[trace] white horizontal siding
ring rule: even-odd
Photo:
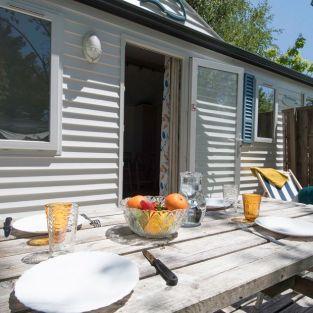
[[[150,29],[71,1],[38,1],[39,5],[47,4],[58,11],[64,16],[63,53],[61,59],[63,67],[62,154],[54,157],[30,156],[0,156],[0,216],[15,213],[24,214],[31,211],[42,210],[44,203],[55,201],[76,201],[91,214],[104,213],[109,208],[116,207],[118,196],[118,175],[120,88],[120,50],[121,33],[140,38],[156,38],[152,45],[156,47],[163,41],[170,50],[177,45],[179,51],[184,51],[184,55],[192,57],[215,58],[220,61],[242,67],[254,74],[277,80],[288,86],[301,86],[293,81],[204,49],[157,32]],[[235,115],[236,107],[214,101],[214,91],[210,97],[198,99],[200,122],[203,127],[201,134],[204,143],[199,154],[203,166],[201,172],[205,175],[212,192],[221,193],[223,183],[231,183],[235,174],[235,162],[234,158],[235,146],[233,141],[236,122]],[[249,166],[282,166],[283,138],[281,134],[281,117],[279,116],[276,146],[255,143],[242,148],[241,173],[241,191],[253,191],[257,186],[257,180],[250,174]],[[100,38],[103,50],[103,56],[98,64],[88,64],[82,56],[81,45],[83,34],[94,30]],[[187,20],[187,26],[212,35],[212,30],[190,9]],[[140,0],[125,0],[138,6]],[[150,9],[159,14],[159,9],[150,6]],[[187,81],[182,84],[187,91]],[[169,0],[164,0],[169,5]]]
[[[283,170],[284,164],[284,146],[283,133],[282,106],[280,101],[278,107],[275,136],[275,139],[273,143],[261,143],[255,142],[250,145],[243,145],[242,149],[241,158],[241,176],[240,180],[241,184],[240,187],[241,193],[256,192],[263,193],[263,189],[259,184],[257,178],[251,174],[250,167],[269,167],[274,168],[279,170]]]
[[[85,15],[81,15],[74,11],[66,11],[64,22],[64,36],[63,53],[61,60],[63,65],[62,152],[60,156],[50,157],[30,156],[0,157],[0,215],[4,216],[8,214],[16,213],[24,215],[32,211],[42,210],[44,203],[58,201],[73,201],[78,202],[82,209],[92,214],[104,214],[107,209],[117,207],[118,191],[118,171],[120,87],[120,30],[103,21],[96,20]],[[96,31],[101,41],[104,52],[99,64],[90,64],[86,62],[82,54],[81,44],[83,35],[90,30]]]
[[[251,145],[243,145],[241,151],[241,164],[240,187],[240,193],[246,193],[261,192],[261,189],[258,188],[258,179],[251,174],[250,167],[275,167],[275,143],[271,144],[267,143],[259,143],[255,142]]]

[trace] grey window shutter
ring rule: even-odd
[[[242,139],[244,143],[253,143],[254,131],[255,106],[255,78],[253,75],[245,73],[244,76],[244,80],[243,103],[243,112],[242,135]]]

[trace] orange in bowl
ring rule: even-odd
[[[141,205],[140,203],[142,200],[147,201],[146,197],[145,197],[141,195],[136,195],[136,196],[129,198],[127,202],[127,206],[130,208],[136,208],[141,209]]]
[[[169,210],[185,209],[188,207],[188,203],[185,197],[178,193],[172,193],[165,197],[165,207]]]

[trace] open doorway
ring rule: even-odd
[[[166,184],[166,192],[168,188],[168,178],[170,170],[170,159],[176,158],[175,162],[178,162],[178,152],[173,154],[170,150],[169,146],[173,146],[178,147],[178,110],[174,110],[170,113],[171,102],[166,103],[165,98],[169,98],[166,93],[172,93],[169,88],[167,76],[170,73],[171,57],[132,45],[127,44],[125,52],[125,82],[124,117],[124,139],[123,198],[137,194],[148,195],[155,195],[162,194],[161,190]],[[180,84],[176,84],[177,93],[180,94]],[[176,124],[170,125],[170,121],[175,121]],[[176,106],[178,106],[179,99],[177,99]],[[173,83],[169,84],[174,88]],[[171,131],[167,130],[171,127]]]

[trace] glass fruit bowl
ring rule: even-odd
[[[188,207],[184,209],[168,210],[156,210],[145,209],[145,210],[134,207],[130,207],[126,204],[130,198],[125,198],[121,203],[123,210],[125,219],[128,225],[132,231],[140,236],[148,238],[168,238],[173,237],[182,224],[184,219],[187,215]],[[144,196],[150,202],[156,202],[164,205],[164,197],[158,196]]]

